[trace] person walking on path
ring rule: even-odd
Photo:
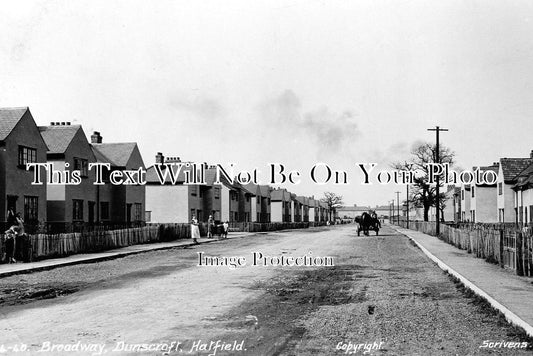
[[[16,261],[14,257],[15,253],[16,243],[16,238],[18,230],[18,226],[12,226],[6,231],[5,232],[5,241],[4,239],[6,258],[9,264],[10,263],[16,263]]]
[[[213,238],[214,220],[212,215],[209,215],[208,222],[208,226],[207,237],[209,238]]]
[[[192,216],[191,225],[191,238],[193,239],[193,243],[198,244],[198,243],[197,239],[200,238],[199,224],[197,219],[196,219],[195,215]]]
[[[19,212],[14,215],[16,220],[17,232],[15,246],[14,255],[16,259],[23,260],[25,259],[24,255],[28,247],[24,225],[24,221]]]

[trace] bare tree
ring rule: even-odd
[[[333,220],[332,218],[332,214],[337,211],[336,210],[336,209],[342,207],[344,203],[343,200],[342,202],[343,197],[332,192],[324,192],[324,197],[320,199],[320,201],[328,205],[328,207],[330,212],[329,221]]]
[[[419,206],[422,206],[424,210],[424,221],[429,221],[429,209],[436,206],[436,184],[429,185],[429,171],[428,164],[433,163],[448,164],[451,168],[455,163],[455,153],[441,144],[439,150],[439,163],[436,159],[436,145],[426,142],[418,145],[413,148],[411,152],[411,158],[403,162],[397,162],[392,165],[395,169],[413,171],[415,170],[419,172],[416,176],[409,190],[410,201]],[[446,196],[445,192],[439,192],[440,210],[444,210]],[[440,187],[444,186],[441,179]]]

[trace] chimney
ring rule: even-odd
[[[103,139],[101,135],[100,136],[100,132],[94,131],[93,135],[91,135],[91,143],[94,144],[101,144]]]
[[[531,150],[530,154],[530,158],[532,158],[533,160],[533,150]]]
[[[164,163],[164,154],[163,156],[162,152],[157,152],[156,156],[155,157],[155,162],[156,164],[158,163],[162,163],[160,164]]]

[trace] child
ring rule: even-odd
[[[18,233],[19,229],[17,226],[11,226],[6,232],[5,230],[6,237],[5,235],[5,240],[6,258],[8,259],[8,263],[16,263],[16,261],[14,257],[16,244],[16,237]]]
[[[223,223],[223,237],[226,238],[227,238],[229,226],[229,222],[227,221]]]

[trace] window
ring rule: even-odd
[[[250,202],[250,196],[248,195],[246,195],[246,202]]]
[[[38,220],[38,197],[34,196],[24,196],[24,218],[25,222],[35,221]]]
[[[80,171],[81,178],[82,177],[88,177],[88,160],[86,159],[78,158],[74,158],[74,170],[76,170]]]
[[[472,186],[471,191],[471,197],[474,198],[475,196],[474,186]]]
[[[142,208],[142,204],[140,203],[135,203],[134,206],[134,220],[137,221],[142,221],[142,212],[143,214]]]
[[[197,194],[198,187],[195,185],[191,185],[191,194],[192,196],[196,196]]]
[[[23,146],[19,146],[18,157],[18,166],[25,169],[27,163],[36,163],[37,160],[36,155],[36,149]]]
[[[73,210],[72,217],[73,221],[77,220],[78,221],[83,221],[83,200],[78,200],[74,199],[73,202]]]
[[[216,187],[214,189],[214,195],[215,199],[220,199],[220,188]]]
[[[501,182],[499,183],[498,184],[498,195],[502,195],[503,193],[503,183]]]
[[[110,219],[109,208],[109,202],[100,202],[100,216],[101,220],[108,220]]]
[[[465,192],[463,189],[461,192],[461,199],[464,200],[465,196]]]

